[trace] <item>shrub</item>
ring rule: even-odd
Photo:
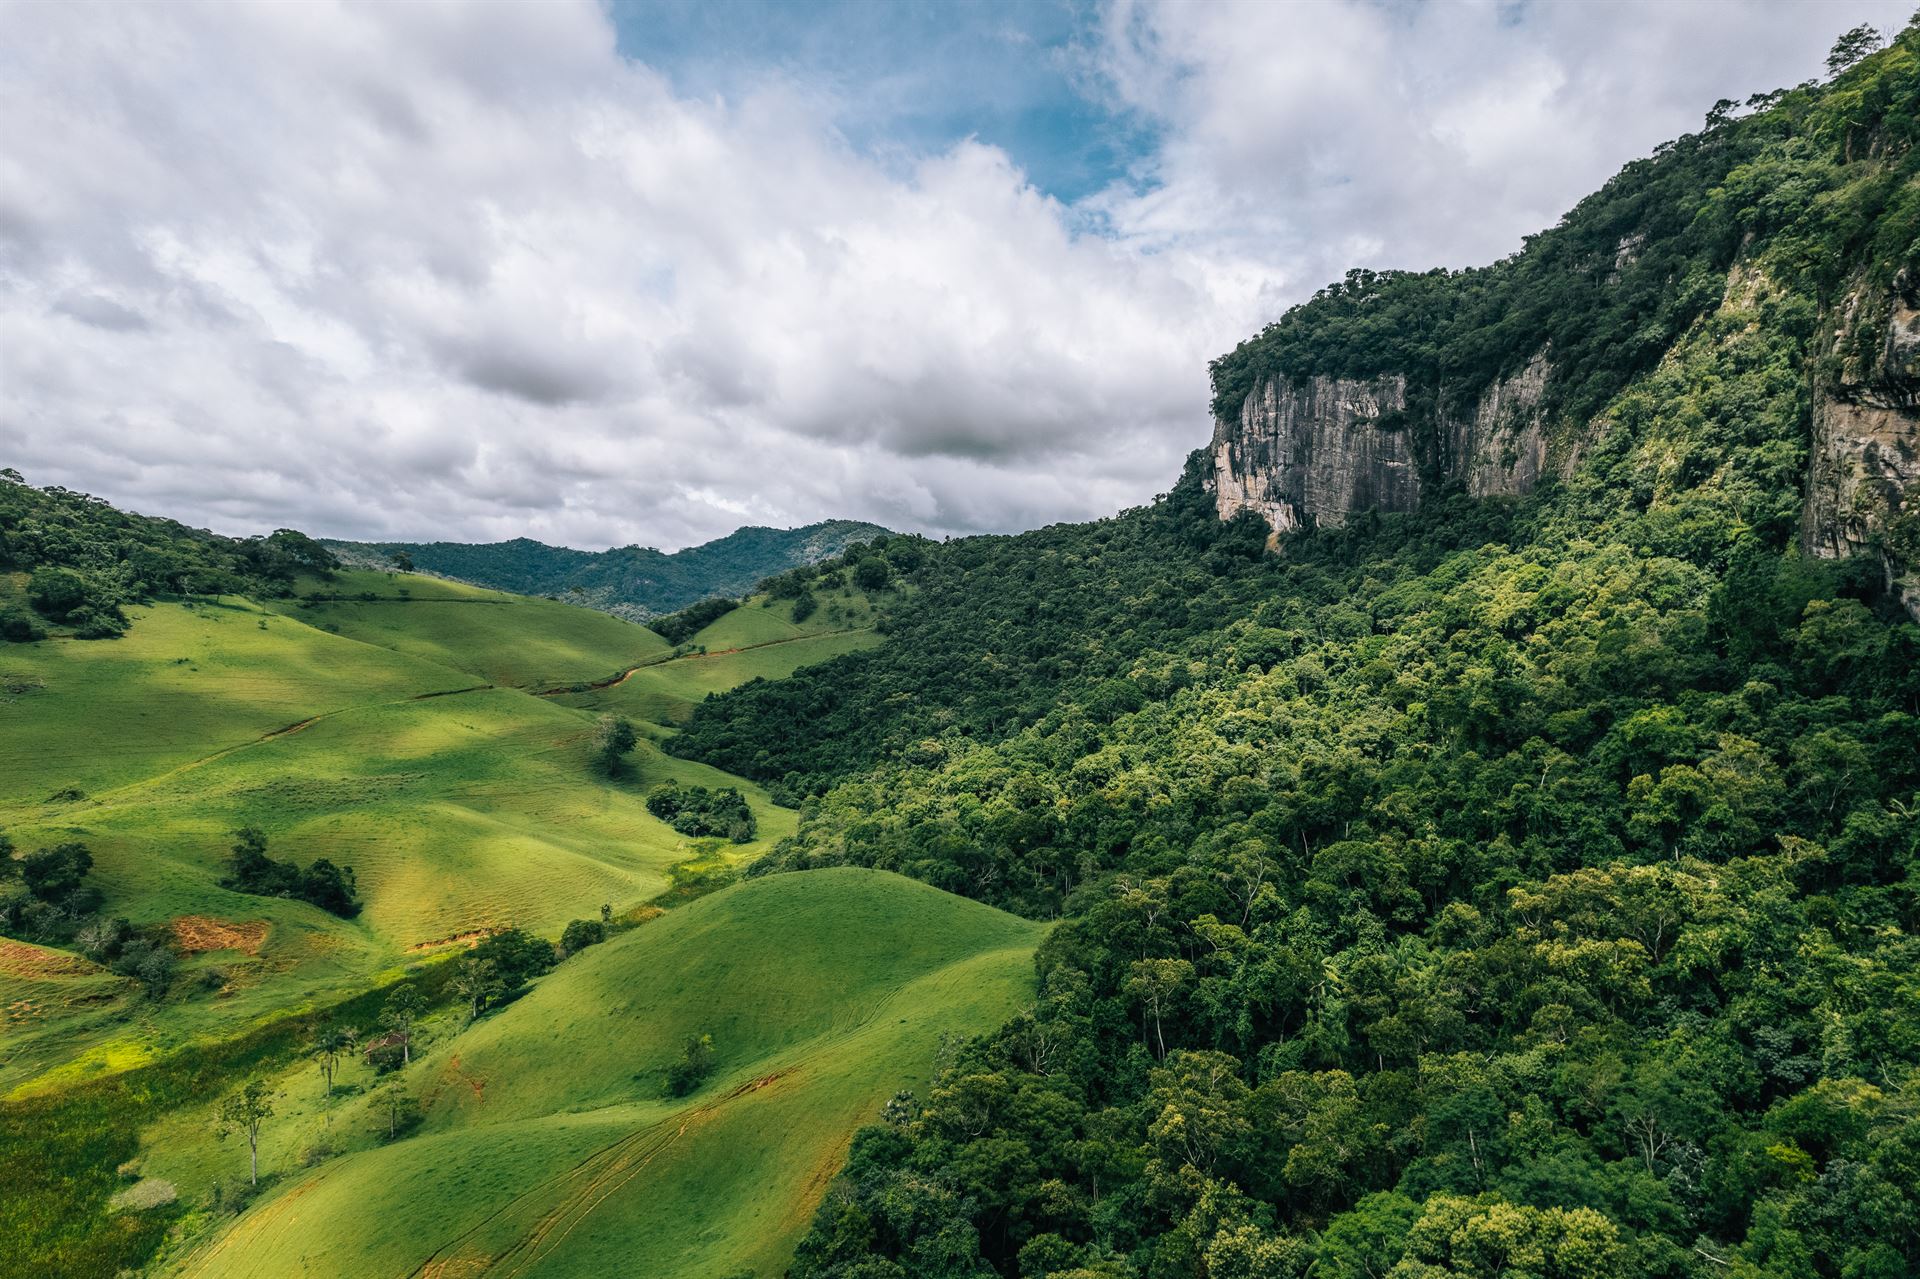
[[[710,1075],[714,1067],[714,1049],[711,1035],[688,1036],[683,1046],[682,1058],[668,1069],[666,1077],[666,1094],[672,1097],[684,1097],[696,1090]]]
[[[0,640],[21,643],[35,642],[45,638],[46,631],[36,618],[26,611],[15,606],[9,605],[0,608]]]
[[[590,946],[604,941],[606,936],[606,924],[599,920],[586,920],[576,919],[569,922],[563,931],[560,942],[560,949],[564,955],[570,956]]]

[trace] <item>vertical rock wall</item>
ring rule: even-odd
[[[1463,479],[1474,496],[1530,492],[1548,466],[1542,406],[1551,369],[1543,352],[1519,372],[1488,387],[1471,414],[1456,420],[1409,414],[1406,377],[1394,374],[1363,380],[1318,376],[1296,383],[1288,379],[1269,379],[1243,402],[1237,420],[1215,422],[1210,483],[1221,518],[1252,508],[1279,534],[1313,524],[1339,526],[1352,513],[1365,510],[1410,511],[1420,505],[1425,479]]]
[[[1838,320],[1832,351],[1838,376],[1815,391],[1813,434],[1802,536],[1807,551],[1822,558],[1844,558],[1865,554],[1879,557],[1890,584],[1916,618],[1920,618],[1920,305],[1903,280],[1889,297],[1874,298],[1856,291]]]

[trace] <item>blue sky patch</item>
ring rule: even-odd
[[[1092,36],[1091,9],[1065,0],[982,0],[967,4],[866,0],[813,0],[809,3],[770,3],[766,0],[614,0],[611,6],[621,53],[664,73],[683,96],[738,98],[772,74],[827,92],[843,105],[838,125],[850,144],[869,154],[909,162],[971,136],[1007,151],[1037,188],[1067,203],[1129,177],[1132,167],[1152,151],[1156,136],[1145,121],[1110,108],[1088,83],[1079,51]]]

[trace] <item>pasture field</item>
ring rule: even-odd
[[[804,667],[881,643],[883,637],[870,629],[805,634],[739,649],[687,653],[679,657],[635,669],[616,684],[560,696],[556,700],[582,709],[610,712],[668,727],[682,723],[700,700],[756,678],[781,679]]]
[[[945,1037],[986,1032],[1029,998],[1040,926],[891,874],[851,868],[753,880],[707,891],[795,828],[796,816],[741,779],[666,755],[658,745],[701,696],[881,642],[858,591],[824,592],[814,616],[795,623],[790,602],[753,601],[709,627],[677,658],[653,632],[590,610],[411,576],[362,572],[264,606],[242,599],[140,606],[124,639],[0,648],[0,825],[23,851],[75,839],[89,846],[106,914],[170,933],[182,970],[160,1002],[69,950],[0,939],[0,1163],[32,1170],[44,1113],[69,1153],[20,1199],[30,1238],[58,1224],[57,1255],[91,1275],[149,1255],[167,1222],[179,1232],[160,1269],[181,1275],[442,1274],[773,1276],[782,1270],[855,1131],[899,1090],[923,1087]],[[389,1145],[377,1130],[372,1071],[355,1059],[330,1097],[299,1048],[316,1020],[339,1008],[370,1032],[381,988],[411,971],[438,973],[477,930],[510,924],[547,937],[604,905],[641,924],[565,962],[518,1000],[467,1027],[464,1012],[444,1005],[426,1020],[403,1084],[424,1110],[417,1132]],[[304,865],[321,856],[354,869],[363,909],[356,918],[220,887],[236,827],[259,826],[274,857]],[[215,1140],[211,1118],[220,1094],[260,1071],[282,1096],[262,1148],[265,1194],[238,1216],[214,1205],[237,1188],[243,1145]],[[749,845],[687,839],[644,810],[646,789],[664,780],[741,789],[760,827]],[[590,761],[595,716],[611,710],[650,724],[618,779],[598,774]],[[690,1035],[714,1037],[715,1073],[691,1097],[666,1099],[661,1079]],[[136,1219],[106,1206],[120,1179],[158,1178],[180,1196],[162,1217]],[[90,1186],[63,1218],[60,1177]]]
[[[612,712],[652,724],[671,727],[683,723],[699,700],[757,678],[781,679],[806,666],[884,642],[876,627],[873,601],[851,587],[817,593],[818,606],[812,615],[800,622],[793,621],[794,601],[755,596],[692,636],[682,653],[637,666],[615,682],[557,696],[563,704],[597,712]]]
[[[329,1120],[311,1067],[286,1075],[287,1110],[262,1145],[263,1167],[281,1175],[269,1196],[171,1262],[170,1273],[191,1277],[326,1274],[665,1275],[687,1278],[780,1274],[854,1131],[899,1090],[924,1087],[944,1035],[984,1033],[1031,996],[1031,954],[1046,928],[885,872],[846,868],[754,879],[701,899],[566,962],[518,1002],[437,1044],[406,1076],[426,1110],[419,1134],[384,1146],[369,1098],[335,1099]],[[232,1171],[243,1152],[208,1142],[204,1114],[182,1113],[154,1132],[140,1170],[191,1192]],[[689,1035],[713,1036],[717,1070],[690,1098],[663,1100],[660,1077]],[[299,1152],[324,1139],[348,1151],[308,1171],[298,1168]]]
[[[0,762],[5,765],[0,824],[23,851],[73,839],[88,845],[107,914],[171,927],[187,956],[185,980],[165,1004],[151,1005],[76,956],[65,966],[12,950],[0,956],[0,1090],[53,1086],[142,1063],[169,1049],[355,991],[395,965],[478,928],[510,923],[552,937],[571,918],[596,916],[602,902],[624,911],[665,890],[670,867],[697,854],[688,840],[644,811],[644,789],[661,780],[740,786],[757,816],[762,838],[727,851],[734,860],[757,855],[796,820],[749,784],[639,743],[621,780],[600,777],[588,762],[592,715],[524,692],[477,683],[510,628],[551,653],[606,625],[661,648],[651,632],[582,608],[505,596],[493,604],[389,605],[352,600],[327,606],[336,619],[386,607],[428,620],[467,615],[498,619],[472,631],[434,620],[432,646],[464,669],[312,627],[296,607],[283,614],[238,601],[140,608],[129,636],[117,641],[52,641],[0,649]],[[350,922],[298,901],[239,894],[220,887],[233,829],[260,826],[274,856],[304,865],[321,856],[355,869],[365,910]],[[611,650],[588,658],[602,671],[617,661]]]
[[[852,587],[815,590],[816,610],[802,621],[794,621],[795,602],[754,595],[695,634],[689,642],[713,653],[802,637],[869,628],[875,621],[874,603],[862,592]]]
[[[12,825],[20,809],[40,804],[59,791],[77,790],[89,795],[145,780],[227,749],[242,747],[305,720],[347,707],[473,685],[478,681],[460,672],[320,632],[238,598],[128,608],[133,627],[123,638],[106,641],[56,640],[0,646],[0,824]]]
[[[326,631],[465,672],[497,685],[538,691],[602,679],[669,651],[666,641],[640,625],[591,609],[416,575],[347,570],[328,582],[304,580],[295,599],[274,602],[274,610]]]

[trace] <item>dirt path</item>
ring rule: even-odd
[[[514,1277],[550,1253],[605,1200],[636,1178],[660,1155],[692,1130],[703,1127],[729,1102],[789,1079],[802,1068],[799,1062],[738,1085],[725,1095],[633,1131],[597,1149],[571,1167],[545,1178],[438,1248],[411,1273],[417,1279],[439,1279],[459,1274],[496,1272]],[[472,1241],[488,1227],[522,1209],[536,1207],[544,1199],[552,1204],[515,1240],[502,1251],[493,1254],[472,1246]]]
[[[807,641],[873,632],[874,627],[860,627],[790,637],[753,644],[703,652],[691,652],[654,658],[597,681],[538,691],[530,690],[535,696],[549,697],[603,690],[622,684],[639,671],[680,661],[693,661],[719,657]]]

